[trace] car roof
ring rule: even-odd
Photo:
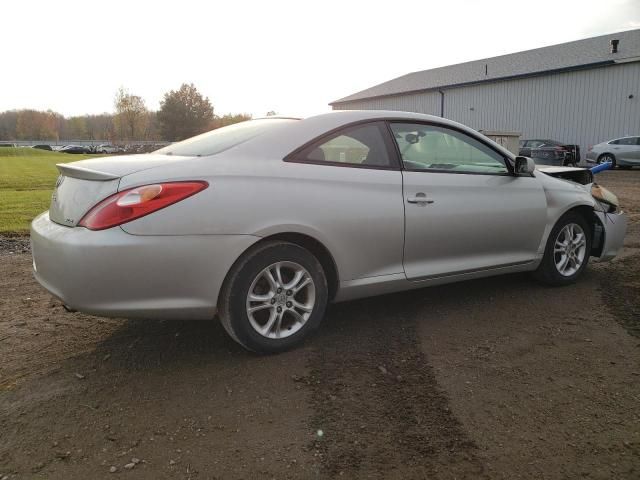
[[[275,157],[282,157],[322,135],[353,123],[381,120],[399,120],[427,122],[454,128],[474,136],[482,136],[483,140],[489,142],[498,150],[508,157],[513,159],[514,155],[503,147],[481,135],[476,131],[464,125],[448,119],[431,115],[411,112],[380,110],[345,110],[343,111],[333,111],[285,123],[230,150],[240,153],[259,154],[269,153]]]

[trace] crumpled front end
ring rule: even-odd
[[[600,238],[594,238],[594,244],[599,245],[598,252],[595,256],[601,260],[606,261],[610,260],[617,256],[623,246],[624,238],[626,234],[628,221],[627,216],[624,212],[620,211],[612,213],[608,213],[597,211],[593,211],[601,225],[596,225],[596,236],[600,235]]]

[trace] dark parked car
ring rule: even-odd
[[[83,154],[88,153],[88,151],[85,147],[76,145],[67,145],[60,149],[60,152],[64,153],[75,154]]]
[[[521,140],[520,143],[519,155],[534,159],[536,163],[541,164],[559,166],[576,166],[580,161],[580,150],[579,145],[571,145],[556,141],[547,139],[531,139],[529,140]]]
[[[52,151],[53,149],[50,145],[42,144],[38,145],[33,145],[32,148],[37,149],[43,150]]]

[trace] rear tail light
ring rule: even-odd
[[[80,221],[78,225],[93,230],[102,230],[123,224],[142,217],[185,199],[207,188],[208,183],[203,181],[189,181],[185,182],[174,182],[141,186],[119,192],[103,200],[93,207]]]

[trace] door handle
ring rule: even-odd
[[[427,198],[425,194],[421,192],[417,194],[413,197],[408,197],[407,200],[408,203],[423,205],[432,204],[434,203],[434,200]]]

